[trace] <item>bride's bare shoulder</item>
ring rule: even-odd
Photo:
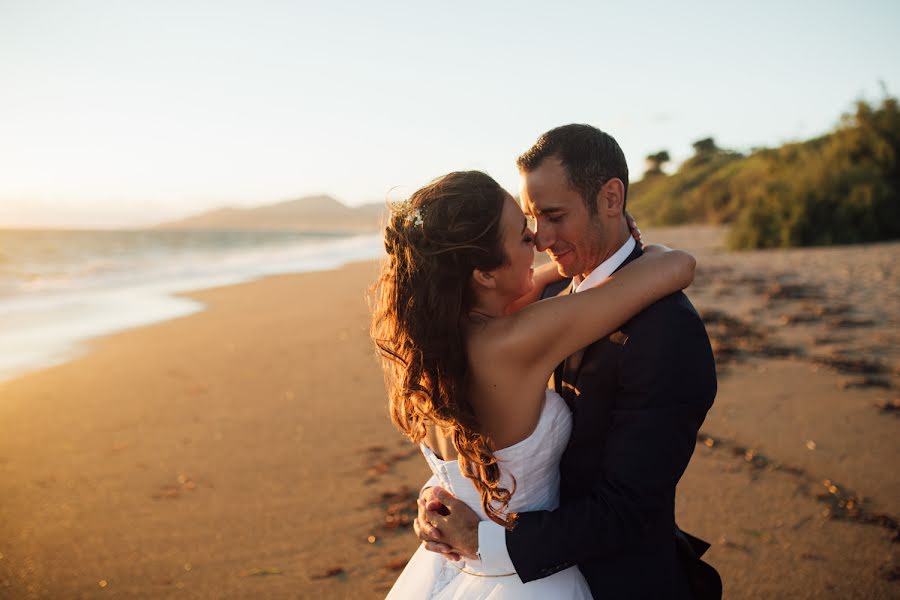
[[[537,381],[540,387],[545,385],[549,373],[541,373],[529,358],[528,348],[535,343],[529,337],[526,322],[517,314],[496,318],[475,327],[469,332],[467,347],[469,364],[474,378],[492,382],[498,387],[518,389],[523,386],[528,388]]]
[[[470,358],[484,360],[491,360],[508,354],[514,345],[516,336],[518,332],[519,321],[514,315],[492,319],[472,324],[468,336],[468,349]]]

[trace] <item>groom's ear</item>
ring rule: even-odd
[[[496,280],[493,276],[492,272],[488,271],[483,271],[478,269],[474,269],[472,275],[472,279],[475,284],[490,289],[496,288]]]
[[[603,185],[599,193],[598,206],[601,212],[610,217],[619,217],[623,214],[624,206],[625,191],[623,182],[618,178],[612,178]]]

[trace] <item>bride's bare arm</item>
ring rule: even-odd
[[[531,291],[521,297],[507,307],[506,314],[510,315],[539,300],[544,289],[549,285],[564,278],[559,272],[556,264],[552,262],[548,262],[535,268],[534,275],[534,286]]]
[[[569,355],[612,332],[649,305],[664,297],[687,287],[693,280],[696,261],[689,253],[661,248],[653,249],[620,270],[607,280],[590,289],[577,293],[536,302],[513,315],[503,318],[499,326],[508,358],[519,363],[521,367],[548,374]]]
[[[661,244],[648,244],[650,245],[645,245],[642,249],[644,256],[649,255],[660,254],[672,251],[673,249]]]

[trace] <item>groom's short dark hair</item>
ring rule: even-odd
[[[590,212],[596,215],[597,209],[595,198],[601,187],[612,178],[620,179],[624,186],[623,211],[627,200],[628,178],[628,168],[623,151],[612,136],[592,126],[584,124],[569,124],[552,129],[541,135],[534,145],[517,159],[517,165],[520,173],[527,173],[536,169],[545,158],[552,157],[558,158],[565,170],[570,185],[579,192]]]

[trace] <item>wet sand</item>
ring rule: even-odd
[[[203,313],[95,340],[85,356],[66,364],[0,384],[0,595],[4,598],[306,598],[381,598],[416,545],[409,527],[414,491],[428,476],[424,460],[389,424],[381,375],[369,338],[365,290],[377,271],[373,264],[356,264],[334,272],[283,276],[188,295],[209,304]],[[693,250],[702,265],[689,295],[706,317],[720,368],[720,389],[678,493],[678,521],[684,529],[715,543],[707,556],[724,577],[727,598],[889,598],[900,593],[898,438],[897,400],[900,383],[900,244],[734,254],[721,249],[722,229],[690,227],[645,232],[647,239]]]

